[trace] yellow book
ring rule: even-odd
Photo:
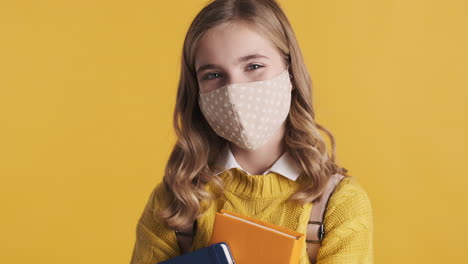
[[[231,250],[235,262],[239,264],[257,264],[261,263],[276,264],[298,264],[305,242],[305,235],[299,232],[258,219],[252,217],[239,214],[222,209],[220,213],[216,213],[212,236],[210,241],[210,245],[215,243],[224,242],[228,244]]]

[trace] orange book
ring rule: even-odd
[[[276,264],[298,264],[305,244],[305,234],[252,217],[239,214],[222,209],[220,213],[216,213],[212,236],[210,241],[210,245],[215,243],[224,242],[228,244],[230,248],[235,262],[239,264],[257,264],[261,263]]]

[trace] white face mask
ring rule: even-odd
[[[204,116],[210,125],[217,134],[222,137],[242,148],[250,150],[256,149],[266,143],[271,136],[279,129],[289,112],[291,100],[291,92],[292,86],[288,70],[288,68],[278,75],[270,79],[245,83],[234,83],[226,85],[212,91],[199,94],[198,102],[201,110]]]

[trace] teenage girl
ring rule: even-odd
[[[373,220],[371,203],[367,194],[359,182],[335,162],[335,143],[332,134],[316,122],[312,99],[311,81],[293,30],[285,14],[275,0],[214,0],[202,9],[194,19],[185,36],[173,123],[177,139],[166,166],[163,180],[153,190],[137,224],[136,237],[131,264],[152,264],[172,258],[184,253],[178,243],[176,231],[194,230],[191,251],[209,246],[216,212],[224,209],[259,219],[305,233],[310,213],[314,203],[320,196],[329,178],[337,174],[344,175],[330,198],[324,219],[326,234],[321,244],[316,261],[320,264],[344,263],[351,264],[373,264]],[[326,144],[319,130],[328,134],[332,147],[331,157],[327,152]],[[312,263],[304,249],[300,263]]]

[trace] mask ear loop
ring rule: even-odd
[[[291,57],[289,53],[287,55],[286,53],[287,64],[287,68],[290,79],[291,78],[294,77],[289,73],[289,69],[291,64]]]
[[[294,77],[289,73],[289,71],[290,65],[288,65],[286,69],[288,72],[290,78]]]
[[[286,69],[288,72],[289,77],[290,79],[293,78],[293,75],[290,74],[289,70],[291,63],[290,65],[291,60],[290,59],[290,55],[288,54],[287,56],[289,64],[288,64]],[[292,87],[292,91],[293,90],[296,88]]]

